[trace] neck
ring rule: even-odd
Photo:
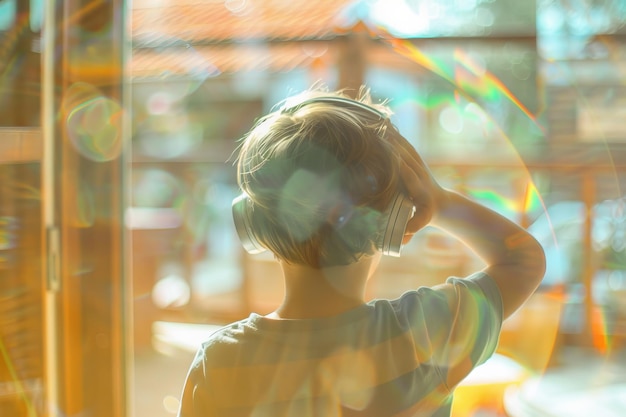
[[[345,266],[334,267],[317,269],[302,265],[281,263],[285,281],[285,296],[279,308],[268,316],[274,318],[288,318],[295,319],[327,317],[343,313],[365,303],[365,289],[367,281],[375,269],[379,256],[366,257],[355,263]]]

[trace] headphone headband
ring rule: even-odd
[[[281,112],[286,113],[293,113],[309,104],[319,102],[323,103],[344,104],[360,108],[374,114],[382,119],[386,119],[387,115],[375,108],[369,105],[356,100],[337,96],[321,96],[307,99],[300,103],[281,109]]]

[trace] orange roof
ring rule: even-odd
[[[296,68],[321,63],[330,56],[327,40],[318,42],[292,42],[273,44],[247,45],[237,44],[171,48],[160,50],[146,48],[134,51],[133,57],[131,61],[131,73],[134,79],[160,79],[177,76],[204,79],[224,73],[230,73],[249,70],[286,71]]]
[[[336,36],[336,28],[343,26],[340,17],[347,6],[356,0],[134,0],[131,18],[133,41],[136,47],[161,47],[175,44],[179,42],[195,44],[202,43],[218,43],[228,41],[323,39]]]
[[[131,17],[132,26],[133,56],[131,63],[132,78],[165,78],[175,76],[207,77],[223,73],[252,70],[284,71],[321,62],[329,55],[325,52],[329,49],[328,40],[345,33],[354,22],[347,21],[353,18],[347,11],[350,4],[355,4],[355,0],[134,0]]]

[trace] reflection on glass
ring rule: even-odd
[[[0,415],[12,415],[21,416],[40,415],[44,409],[44,385],[43,350],[42,301],[40,276],[41,272],[41,254],[39,241],[41,198],[39,187],[39,164],[0,164],[0,256]],[[0,130],[0,139],[6,130]]]

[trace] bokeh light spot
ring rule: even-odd
[[[450,106],[448,106],[442,110],[439,116],[439,122],[442,128],[448,132],[454,134],[458,134],[462,132],[464,123],[463,118],[458,108]]]
[[[159,280],[152,289],[152,299],[156,306],[160,308],[177,308],[185,306],[190,300],[191,295],[190,288],[187,282],[181,277],[179,275],[171,274]]]
[[[95,87],[86,83],[76,83],[68,88],[63,98],[61,107],[64,114],[67,133],[67,137],[77,152],[89,159],[96,162],[110,161],[118,157],[122,148],[123,124],[122,109],[117,101],[106,96]]]
[[[362,410],[366,408],[371,401],[374,390],[376,379],[376,367],[368,353],[343,347],[339,349],[332,355],[327,358],[320,364],[319,371],[319,379],[322,386],[325,391],[334,393],[337,397],[337,401],[342,407],[354,410]]]
[[[147,99],[146,106],[149,113],[155,115],[159,115],[164,114],[170,111],[172,104],[172,99],[170,95],[164,92],[155,92]]]
[[[152,168],[135,171],[133,177],[133,197],[132,202],[134,206],[141,207],[172,207],[177,206],[177,201],[182,195],[183,187],[180,181],[172,174],[162,169]]]
[[[166,395],[163,399],[163,406],[164,408],[168,413],[175,414],[177,413],[180,405],[180,401],[178,398],[171,395]]]
[[[247,0],[225,0],[224,5],[232,14],[237,15],[241,15],[246,14],[248,4]]]
[[[284,186],[279,204],[279,212],[281,217],[285,219],[289,231],[296,240],[303,241],[313,235],[325,219],[323,213],[326,202],[336,200],[339,191],[338,185],[334,183],[332,175],[323,177],[307,170],[301,169],[294,173]]]

